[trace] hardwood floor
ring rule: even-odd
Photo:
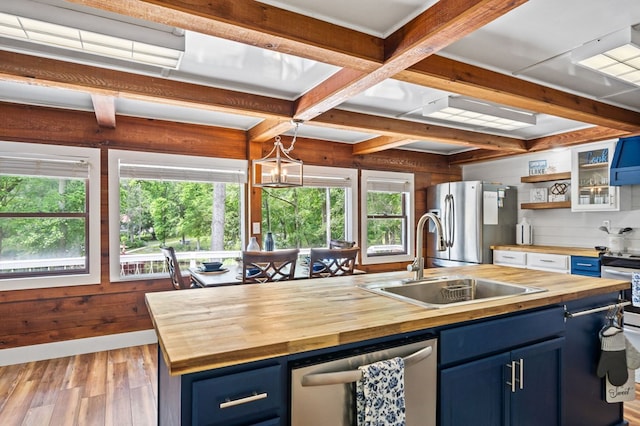
[[[634,401],[624,403],[624,418],[628,421],[630,426],[640,426],[640,384],[636,383],[636,397]]]
[[[69,426],[73,425],[92,426],[152,426],[157,424],[157,345],[153,344],[121,349],[10,366],[0,367],[0,426],[41,426],[52,425]]]
[[[157,345],[154,344],[10,366],[0,367],[0,425],[5,426],[153,426],[157,424]],[[625,418],[631,426],[640,426],[640,385],[636,384],[636,400],[625,404]]]

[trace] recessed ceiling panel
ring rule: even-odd
[[[239,129],[244,130],[248,130],[262,121],[260,118],[187,107],[128,99],[116,98],[116,113],[122,115],[187,123]]]
[[[88,111],[93,111],[93,106],[91,97],[88,93],[65,89],[5,81],[0,80],[0,101],[42,106],[69,109]]]
[[[446,97],[450,93],[442,91],[404,82],[398,80],[388,79],[351,98],[346,102],[340,105],[340,108],[355,111],[372,114],[378,114],[390,117],[401,117],[421,109],[424,102]]]
[[[339,70],[338,67],[294,56],[188,31],[186,35],[186,50],[178,70],[170,73],[170,78],[201,83],[264,95],[289,99],[295,99]]]
[[[459,153],[474,149],[470,147],[461,145],[448,144],[430,141],[419,141],[408,144],[397,148],[400,149],[416,151],[425,152],[436,154],[449,155]]]
[[[352,144],[364,141],[372,138],[378,136],[374,134],[348,130],[327,127],[314,125],[313,122],[306,122],[299,126],[298,132],[298,136],[306,138],[332,141]],[[285,133],[286,135],[293,136],[294,131],[292,130]]]
[[[385,38],[406,23],[437,2],[438,0],[333,0],[258,0],[263,3],[335,24],[379,37]]]

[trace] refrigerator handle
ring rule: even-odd
[[[449,203],[450,203],[449,216],[450,214],[449,220],[450,224],[449,231],[449,240],[447,243],[450,248],[453,246],[455,238],[455,220],[454,222],[455,214],[455,203],[454,196],[450,194],[450,198]]]
[[[454,230],[454,224],[453,220],[454,210],[454,204],[453,195],[447,194],[445,197],[445,202],[444,223],[445,227],[444,231],[445,235],[445,245],[450,248],[453,244]]]

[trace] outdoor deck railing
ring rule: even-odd
[[[85,257],[69,257],[67,258],[35,259],[25,260],[0,260],[0,278],[2,273],[38,271],[59,269],[76,269],[84,267]],[[132,254],[120,254],[120,276],[151,275],[168,274],[165,260],[161,253],[134,253]],[[241,251],[190,251],[188,252],[176,252],[176,256],[182,270],[198,266],[201,262],[210,261],[221,261],[228,265],[234,264],[235,260],[242,256]],[[309,249],[300,249],[300,257],[309,255]]]

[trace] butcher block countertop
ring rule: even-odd
[[[447,275],[463,275],[541,287],[549,291],[439,309],[429,309],[373,293],[355,286],[369,283],[392,282],[413,276],[408,272],[395,272],[314,279],[255,285],[242,285],[150,293],[146,294],[146,301],[170,375],[179,375],[280,356],[430,328],[564,302],[600,294],[610,293],[629,288],[629,282],[489,265],[425,269],[425,277]]]
[[[547,254],[553,254],[577,256],[599,257],[599,252],[593,248],[568,247],[556,246],[528,245],[496,245],[490,247],[494,250],[518,251],[525,252],[533,252]]]

